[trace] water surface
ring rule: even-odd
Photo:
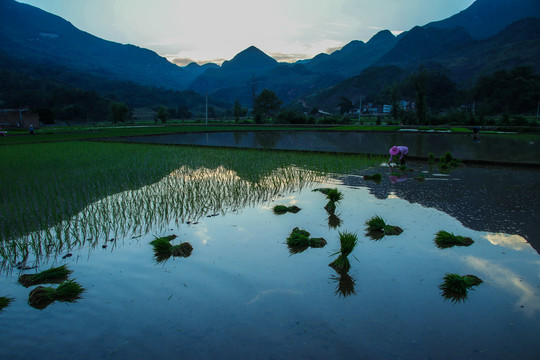
[[[244,132],[220,132],[171,134],[151,136],[126,137],[123,141],[134,142],[212,146],[292,150],[376,154],[387,155],[389,148],[393,145],[405,145],[409,147],[411,157],[427,158],[430,152],[439,157],[449,150],[456,159],[486,162],[528,164],[540,164],[540,160],[537,155],[540,151],[536,135],[499,134],[483,134],[475,141],[471,134],[449,133],[387,132],[378,132],[300,131],[246,131]]]
[[[289,359],[294,357],[321,359],[349,357],[387,359],[453,358],[462,359],[536,359],[540,349],[537,337],[540,327],[540,254],[529,244],[538,240],[538,233],[533,232],[537,210],[533,201],[527,211],[520,212],[514,207],[525,198],[537,199],[539,188],[530,181],[539,174],[524,169],[515,179],[522,179],[523,195],[500,202],[493,216],[506,221],[464,221],[468,214],[475,219],[490,219],[492,206],[476,206],[492,196],[481,191],[483,183],[476,179],[495,179],[501,168],[466,167],[444,175],[426,168],[426,164],[408,164],[413,170],[407,178],[396,176],[386,167],[365,172],[383,172],[381,184],[365,181],[360,174],[338,175],[323,178],[291,170],[277,173],[278,177],[290,176],[287,187],[269,177],[257,185],[245,181],[226,169],[179,171],[148,187],[115,195],[98,201],[76,217],[81,230],[86,219],[108,223],[115,233],[91,232],[98,240],[61,249],[47,257],[33,254],[28,262],[39,258],[39,270],[66,263],[79,283],[88,289],[77,303],[56,302],[40,312],[26,304],[29,290],[17,284],[18,269],[4,268],[0,279],[2,294],[16,298],[0,315],[3,331],[0,357],[14,359],[86,359],[210,358]],[[339,276],[329,265],[339,247],[339,231],[357,232],[360,242],[350,256],[353,293],[339,288]],[[446,273],[474,274],[484,280],[464,301],[456,304],[442,296],[438,287]],[[189,258],[173,258],[159,264],[154,261],[150,240],[171,233],[179,236],[174,242],[189,241],[195,249]],[[328,246],[291,255],[284,241],[295,226],[327,240]],[[378,214],[390,224],[404,228],[403,234],[375,241],[365,235],[365,220]],[[335,213],[342,221],[337,229],[329,225],[325,196],[313,189],[333,186],[345,194]],[[469,247],[439,249],[433,244],[434,235],[439,229],[470,237],[476,242]],[[297,214],[274,215],[272,208],[275,204],[296,205],[303,209]],[[425,172],[424,182],[414,180],[412,174]],[[124,210],[124,216],[116,216],[115,206]],[[505,184],[491,181],[493,190]],[[179,206],[189,201],[195,209]],[[457,195],[470,188],[461,201]],[[202,196],[191,194],[197,186]],[[61,259],[68,250],[74,256]]]

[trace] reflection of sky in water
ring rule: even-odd
[[[55,303],[41,313],[24,304],[29,292],[16,284],[16,273],[0,278],[2,291],[18,299],[0,315],[5,333],[1,354],[18,354],[22,358],[48,357],[63,358],[140,358],[177,356],[179,349],[185,358],[323,358],[360,357],[384,359],[407,358],[511,358],[532,359],[538,355],[540,256],[517,235],[471,230],[456,218],[438,209],[406,200],[409,195],[398,189],[387,192],[380,198],[372,193],[374,188],[341,183],[343,179],[332,178],[325,183],[307,183],[266,193],[255,201],[225,203],[224,211],[211,207],[191,225],[175,217],[164,217],[167,223],[152,227],[152,231],[139,238],[119,238],[114,249],[95,249],[89,257],[84,249],[65,261],[51,259],[51,263],[67,263],[80,283],[88,289],[78,304]],[[357,232],[360,241],[350,257],[351,267],[349,274],[355,281],[355,294],[345,298],[336,295],[335,271],[328,266],[339,248],[338,231]],[[485,281],[469,293],[468,300],[457,305],[443,300],[438,287],[447,272],[477,275]],[[195,249],[189,258],[173,258],[160,265],[154,264],[150,242],[154,237],[172,233],[179,235],[174,243],[189,241]],[[329,245],[321,249],[311,248],[291,256],[284,241],[296,226],[327,240]],[[403,234],[374,241],[364,236],[365,220],[379,214],[389,224],[403,227]],[[343,223],[338,229],[329,228],[325,195],[311,189],[336,186],[345,194],[336,211]],[[476,242],[469,247],[438,249],[433,243],[434,235],[439,229],[470,237]],[[299,206],[302,210],[296,214],[275,215],[271,209],[278,204]],[[234,174],[219,172],[222,181],[232,181]],[[209,191],[203,198],[210,205],[213,192]],[[162,192],[163,188],[157,188],[148,192],[154,194]],[[452,341],[458,335],[459,347]],[[410,187],[418,183],[408,179]],[[205,217],[217,211],[219,216]]]
[[[510,248],[514,250],[522,250],[531,248],[530,244],[522,237],[518,235],[512,235],[500,233],[494,234],[496,233],[489,233],[484,236],[488,241],[494,245],[497,245]]]
[[[490,277],[490,282],[517,297],[517,299],[514,305],[516,309],[522,308],[525,313],[531,316],[536,315],[540,309],[540,304],[538,292],[538,286],[534,283],[538,281],[540,266],[540,260],[532,261],[525,261],[519,265],[519,269],[513,270],[492,260],[477,258],[473,256],[469,256],[465,258],[465,262],[477,271],[485,274]]]

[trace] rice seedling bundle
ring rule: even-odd
[[[438,164],[438,166],[442,169],[446,169],[453,168],[457,167],[461,165],[461,161],[457,159],[453,158],[453,157],[449,151],[447,151],[444,155],[440,157]]]
[[[288,212],[295,213],[299,212],[301,209],[295,205],[287,207],[288,206],[282,205],[276,205],[275,207],[274,205],[273,211],[275,214],[280,215],[284,214]]]
[[[363,178],[365,180],[372,181],[378,183],[380,183],[382,180],[382,175],[379,173],[374,173],[376,174],[368,175],[364,175]]]
[[[43,309],[56,300],[64,302],[73,302],[80,298],[80,294],[86,290],[74,280],[67,280],[60,284],[57,288],[38,286],[30,292],[28,302],[33,307],[39,309]]]
[[[172,256],[179,257],[188,257],[192,254],[193,248],[191,244],[187,242],[185,242],[178,245],[176,245],[172,246],[171,253],[172,251]]]
[[[327,243],[327,241],[323,238],[310,238],[309,241],[309,246],[315,248],[320,248],[324,247]]]
[[[329,189],[326,195],[328,200],[334,203],[336,203],[340,202],[343,198],[343,193],[336,189]]]
[[[66,280],[72,272],[71,270],[67,269],[66,264],[61,266],[57,267],[46,270],[36,274],[25,274],[20,276],[18,280],[23,286],[27,287],[39,284],[50,283],[59,283]]]
[[[311,190],[313,191],[317,191],[322,193],[326,195],[333,189],[330,188],[318,188]]]
[[[339,232],[340,243],[341,247],[340,251],[342,255],[347,256],[353,251],[358,242],[358,238],[356,233],[343,232],[343,233]]]
[[[294,247],[309,246],[310,233],[308,231],[300,229],[297,227],[295,227],[290,234],[287,239],[287,245],[290,247]]]
[[[434,240],[437,247],[442,248],[447,248],[455,246],[469,246],[475,242],[469,237],[466,237],[447,232],[447,231],[442,230],[437,232]]]
[[[385,221],[379,216],[377,215],[375,216],[374,216],[366,222],[368,232],[369,231],[383,231],[383,230],[386,225]]]
[[[404,231],[400,227],[386,224],[384,220],[379,216],[376,215],[366,221],[367,231],[367,235],[375,239],[379,239],[386,235],[399,235]]]
[[[187,242],[184,242],[178,245],[173,245],[169,242],[178,237],[175,235],[168,236],[156,238],[149,243],[153,246],[154,256],[157,262],[162,262],[170,258],[171,256],[176,257],[189,257],[194,249],[191,244]]]
[[[446,299],[450,299],[454,302],[458,302],[463,301],[467,298],[469,290],[483,282],[481,279],[476,276],[472,275],[467,275],[461,276],[455,273],[447,273],[444,277],[443,282],[439,287],[440,290],[442,290],[442,294]]]

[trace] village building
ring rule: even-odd
[[[0,127],[4,129],[7,128],[17,128],[28,129],[31,125],[34,129],[38,129],[40,124],[38,114],[27,109],[0,109]]]

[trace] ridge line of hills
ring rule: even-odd
[[[177,66],[149,50],[130,45],[124,45],[100,39],[76,28],[68,21],[34,7],[11,0],[0,0],[0,69],[35,79],[49,79],[65,86],[73,86],[103,94],[114,92],[120,100],[126,91],[117,90],[130,84],[139,90],[148,89],[173,90],[176,94],[174,101],[180,103],[183,96],[201,101],[194,93],[209,94],[217,108],[223,108],[237,100],[248,107],[252,104],[253,90],[260,91],[265,88],[274,91],[284,103],[303,102],[307,99],[316,99],[316,94],[338,88],[343,83],[355,83],[364,72],[377,73],[374,69],[382,69],[378,86],[387,86],[424,65],[435,65],[460,87],[471,86],[479,76],[519,66],[531,66],[535,72],[540,72],[540,2],[533,0],[477,0],[468,8],[449,18],[419,26],[397,36],[386,30],[380,31],[367,42],[354,40],[331,54],[320,54],[311,59],[294,63],[280,63],[254,46],[247,48],[220,66],[216,64]],[[136,101],[137,106],[145,101]]]

